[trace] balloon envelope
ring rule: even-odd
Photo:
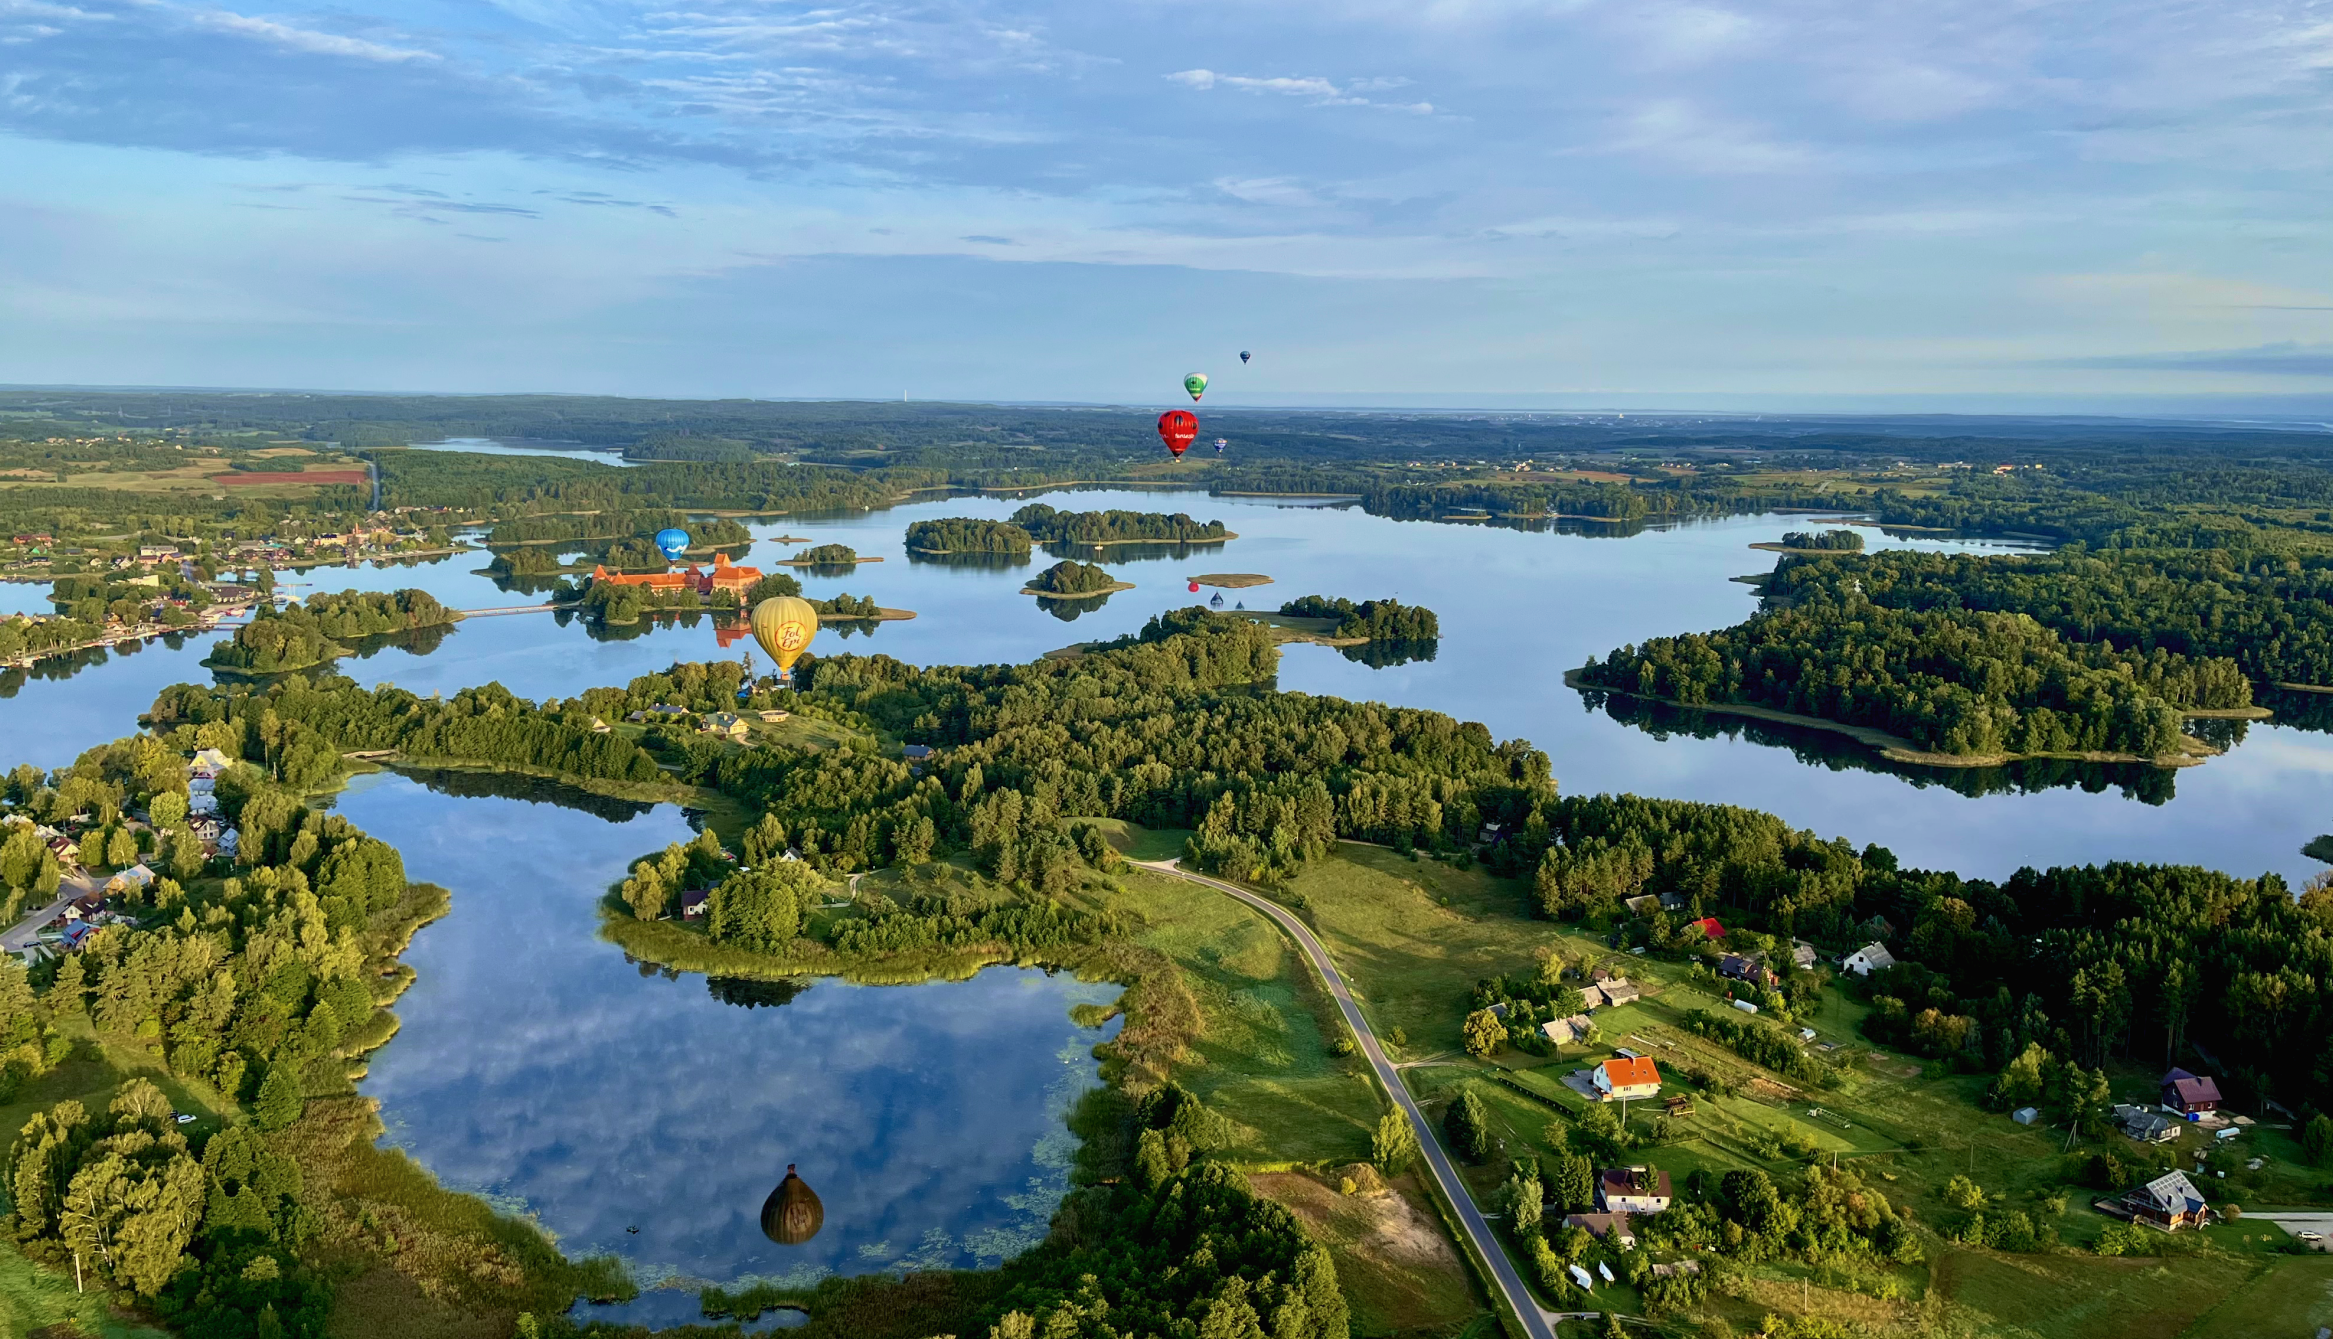
[[[1242,350],[1239,356],[1242,363],[1245,364],[1250,361],[1251,355],[1250,351]]]
[[[1226,439],[1219,438],[1214,440],[1214,447],[1218,454],[1222,454],[1225,450],[1228,444]]]
[[[752,610],[750,623],[755,639],[783,672],[789,672],[795,661],[808,646],[818,631],[818,615],[808,602],[796,596],[778,596],[763,601]]]
[[[794,1166],[789,1163],[785,1177],[764,1203],[760,1219],[762,1230],[769,1239],[783,1245],[800,1245],[816,1235],[823,1223],[823,1206],[818,1197],[796,1173]]]
[[[1197,593],[1200,588],[1198,582],[1192,580],[1187,587],[1190,593]]]
[[[1158,421],[1159,434],[1172,454],[1179,459],[1195,438],[1199,426],[1196,416],[1185,410],[1173,410],[1161,415]]]
[[[1209,382],[1208,377],[1203,373],[1193,372],[1183,379],[1183,387],[1195,402],[1200,400]]]
[[[685,553],[690,544],[690,538],[686,531],[676,528],[668,528],[658,532],[653,538],[657,547],[668,560],[677,560]]]

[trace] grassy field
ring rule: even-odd
[[[1906,1300],[1883,1302],[1843,1279],[1780,1264],[1746,1271],[1736,1295],[1713,1300],[1713,1311],[1751,1329],[1769,1312],[1823,1316],[1890,1334],[1960,1333],[2046,1336],[2308,1334],[2333,1311],[2333,1261],[2277,1254],[2286,1237],[2268,1224],[2236,1222],[2162,1241],[2165,1257],[2101,1259],[2086,1249],[2110,1221],[2089,1207],[2099,1192],[2068,1183],[2065,1131],[2022,1127],[1978,1104],[1989,1078],[1873,1048],[1856,1034],[1864,1007],[1833,990],[1807,1020],[1837,1076],[1825,1087],[1797,1086],[1682,1028],[1687,1012],[1725,1007],[1714,981],[1683,963],[1621,957],[1563,926],[1532,919],[1525,885],[1350,842],[1295,880],[1286,900],[1301,907],[1352,982],[1374,1029],[1395,1042],[1406,1080],[1434,1117],[1465,1087],[1482,1099],[1501,1148],[1487,1165],[1462,1169],[1479,1205],[1491,1210],[1508,1158],[1549,1155],[1585,1100],[1562,1080],[1625,1044],[1663,1064],[1666,1093],[1692,1095],[1694,1114],[1663,1122],[1660,1109],[1640,1103],[1630,1124],[1656,1139],[1630,1155],[1675,1176],[1756,1167],[1785,1180],[1816,1158],[1849,1160],[1919,1222],[1934,1223],[1950,1215],[1939,1191],[1955,1175],[1971,1176],[2005,1210],[2023,1210],[2067,1244],[2056,1253],[2012,1254],[1964,1248],[1930,1237],[1931,1266],[1905,1274]],[[1531,971],[1544,949],[1617,961],[1646,993],[1636,1004],[1597,1012],[1600,1041],[1544,1058],[1505,1048],[1485,1061],[1464,1054],[1458,1028],[1478,978]],[[2266,1167],[2212,1183],[2250,1201],[2318,1202],[2323,1179],[2300,1168],[2291,1135],[2255,1126],[2242,1136],[2246,1155],[2266,1157]],[[2136,1065],[2115,1074],[2119,1096],[2148,1094],[2153,1070]],[[1719,1097],[1682,1081],[1689,1068],[1722,1076],[1738,1091]],[[1629,1308],[1636,1299],[1627,1288],[1600,1289],[1596,1305]],[[2210,1141],[2195,1130],[2173,1151],[2184,1166]],[[2282,1331],[2254,1326],[2254,1311],[2294,1318]]]
[[[13,1245],[0,1245],[0,1339],[21,1339],[45,1331],[56,1336],[88,1336],[92,1339],[163,1339],[166,1332],[114,1316],[104,1289],[77,1293],[72,1275],[48,1270],[25,1258]]]

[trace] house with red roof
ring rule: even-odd
[[[1688,923],[1691,927],[1700,930],[1708,940],[1714,941],[1722,938],[1727,933],[1716,917],[1708,917]]]
[[[2161,1098],[2163,1106],[2187,1115],[2195,1115],[2216,1110],[2223,1099],[2214,1079],[2208,1076],[2198,1076],[2179,1068],[2172,1068],[2161,1079]]]

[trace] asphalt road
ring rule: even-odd
[[[60,882],[57,899],[47,906],[29,913],[18,923],[0,936],[0,952],[17,953],[28,947],[36,940],[39,930],[55,919],[68,903],[89,892],[97,891],[99,886],[95,880],[84,873],[64,877]]]
[[[1553,1318],[1539,1307],[1489,1225],[1475,1205],[1446,1150],[1385,1053],[1323,946],[1300,919],[1276,903],[1229,883],[1179,869],[1179,862],[1131,862],[1141,868],[1194,882],[1224,893],[1264,913],[1294,940],[1320,974],[1384,1087],[1410,1119],[1426,1162],[1479,1255],[1489,1265],[1496,1287],[1530,1339],[1555,1339]]]
[[[2276,1224],[2296,1236],[2303,1232],[2321,1233],[2324,1239],[2306,1244],[2321,1252],[2333,1249],[2333,1213],[2317,1212],[2245,1212],[2243,1222],[2263,1221]]]

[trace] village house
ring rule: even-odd
[[[1632,915],[1649,916],[1659,909],[1661,900],[1654,894],[1643,894],[1623,900],[1623,905]]]
[[[2214,1214],[2199,1190],[2183,1172],[2173,1171],[2156,1178],[2116,1199],[2097,1201],[2094,1207],[2103,1212],[2170,1232],[2183,1227],[2203,1227]]]
[[[2112,1110],[2119,1129],[2129,1138],[2142,1143],[2168,1142],[2178,1137],[2180,1123],[2159,1112],[2131,1104],[2115,1104]]]
[[[908,744],[903,747],[903,758],[909,762],[920,762],[928,759],[934,754],[931,746],[920,744]]]
[[[680,914],[685,919],[699,919],[708,914],[711,889],[705,888],[684,892],[680,901]]]
[[[745,720],[736,713],[727,711],[718,711],[706,716],[700,728],[702,732],[741,742],[748,738],[749,728]]]
[[[1713,916],[1690,922],[1691,927],[1700,931],[1707,940],[1715,941],[1723,938],[1726,932],[1719,920]]]
[[[1762,987],[1772,984],[1774,976],[1756,955],[1740,954],[1727,954],[1720,961],[1718,971],[1721,976]]]
[[[1652,1059],[1640,1057],[1617,1057],[1605,1061],[1593,1071],[1591,1080],[1600,1101],[1633,1100],[1657,1096],[1661,1082],[1657,1067]]]
[[[1667,1171],[1641,1166],[1623,1168],[1601,1169],[1597,1172],[1596,1201],[1599,1209],[1607,1213],[1656,1214],[1665,1211],[1673,1201],[1672,1180]]]
[[[1595,1025],[1585,1013],[1551,1021],[1540,1025],[1540,1033],[1550,1042],[1559,1046],[1585,1039],[1591,1035]]]
[[[1814,945],[1804,940],[1793,939],[1791,949],[1792,962],[1801,970],[1813,968],[1818,960],[1819,955]]]
[[[1579,1227],[1589,1232],[1592,1236],[1609,1241],[1620,1249],[1633,1250],[1637,1242],[1627,1213],[1573,1213],[1566,1216],[1564,1221],[1565,1227]]]
[[[1842,962],[1843,970],[1858,976],[1868,976],[1872,971],[1884,970],[1895,965],[1896,960],[1883,945],[1875,941],[1847,956]]]
[[[2208,1076],[2198,1076],[2179,1068],[2173,1068],[2160,1079],[2162,1106],[2185,1115],[2193,1116],[2217,1110],[2223,1099],[2214,1079]]]
[[[1596,988],[1608,1005],[1615,1006],[1623,1005],[1633,1002],[1641,997],[1641,989],[1626,978],[1616,978],[1602,983]]]

